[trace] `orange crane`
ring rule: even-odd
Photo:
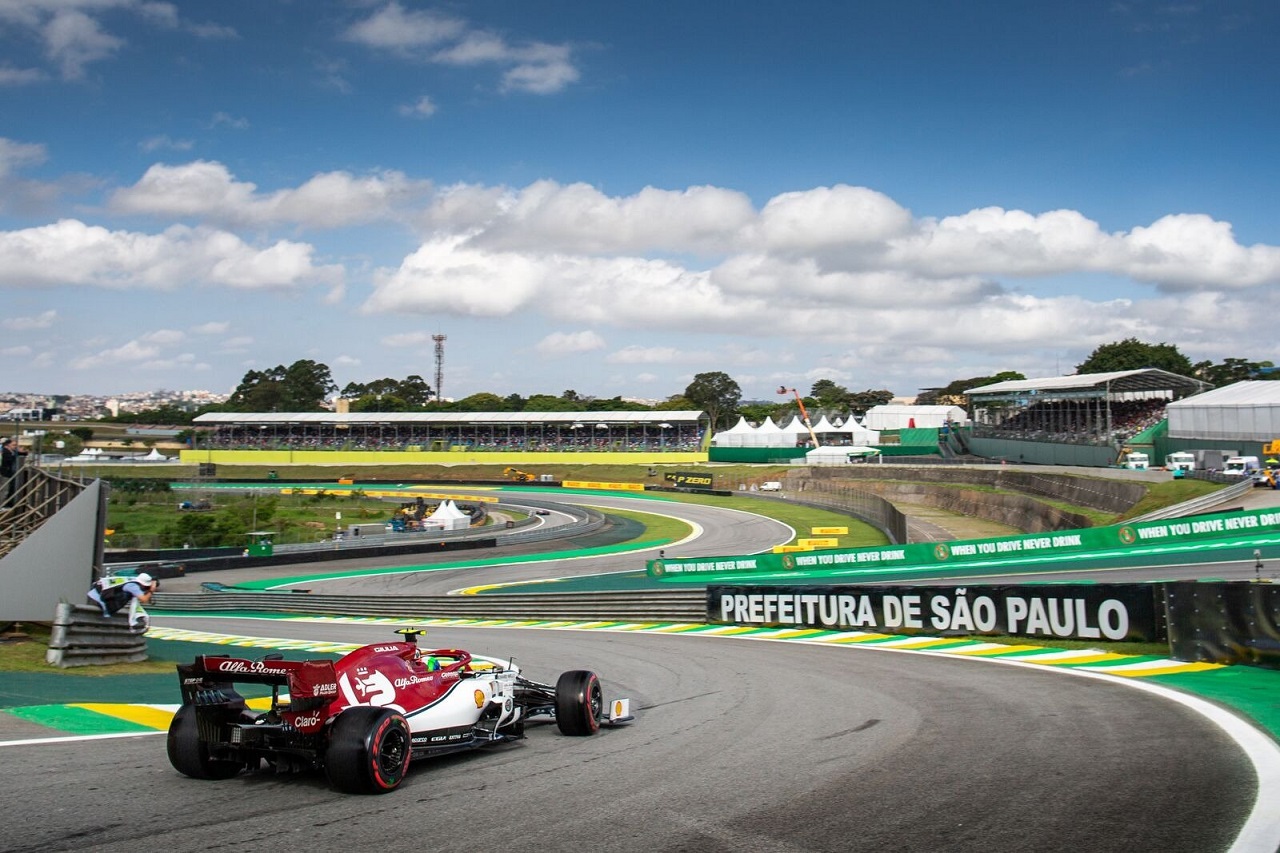
[[[780,395],[793,394],[798,406],[801,415],[802,421],[808,430],[815,448],[820,446],[819,440],[812,427],[811,422],[802,400],[796,389],[780,386],[777,392]]]

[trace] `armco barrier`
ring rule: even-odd
[[[698,590],[626,592],[501,594],[441,596],[359,596],[315,594],[303,592],[236,592],[156,593],[150,607],[151,611],[192,612],[259,611],[285,613],[391,617],[488,618],[544,620],[591,620],[704,622],[705,616],[705,593]]]
[[[58,667],[66,667],[143,661],[147,659],[146,641],[143,632],[131,630],[124,615],[104,617],[99,609],[89,606],[63,602],[57,605],[45,662]]]

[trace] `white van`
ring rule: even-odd
[[[1226,460],[1222,473],[1228,476],[1242,476],[1249,475],[1261,468],[1258,457],[1254,456],[1233,456]]]
[[[761,484],[760,491],[782,491],[782,484],[778,481],[768,481]]]

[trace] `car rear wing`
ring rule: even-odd
[[[271,656],[257,661],[223,656],[201,655],[196,657],[193,663],[177,666],[184,704],[207,704],[209,695],[222,694],[226,698],[225,690],[237,682],[271,685],[274,693],[280,686],[287,689],[290,704],[294,711],[303,711],[324,706],[339,696],[336,672],[332,660],[289,661]]]

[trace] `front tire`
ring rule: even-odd
[[[595,673],[583,670],[565,672],[558,679],[555,692],[556,721],[561,733],[571,736],[584,736],[593,734],[599,730],[599,722],[604,710],[602,689]]]
[[[386,793],[399,787],[407,772],[411,756],[411,735],[409,725],[403,715],[390,709],[367,706],[354,706],[340,713],[332,727],[324,764],[327,778],[334,787],[346,793]]]
[[[198,779],[217,780],[230,778],[238,774],[245,765],[238,761],[210,758],[207,743],[200,741],[195,706],[187,704],[181,707],[172,720],[167,737],[167,750],[169,759],[173,767],[185,775]]]

